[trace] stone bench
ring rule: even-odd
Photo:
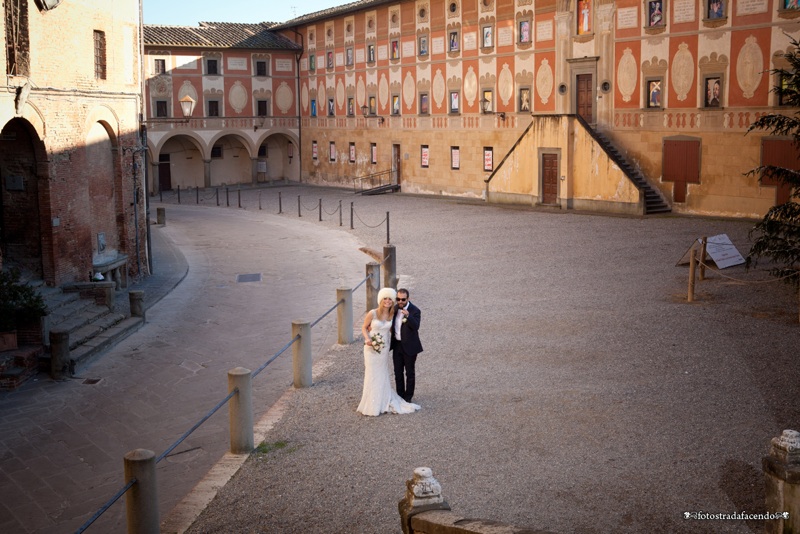
[[[104,260],[103,262],[93,264],[93,275],[99,273],[103,275],[104,279],[108,280],[109,278],[114,281],[116,290],[128,287],[127,274],[127,266],[128,256],[125,254],[118,254],[116,257]]]

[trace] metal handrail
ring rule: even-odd
[[[390,169],[388,170],[382,171],[375,173],[370,174],[362,177],[353,178],[354,192],[358,192],[364,190],[363,184],[365,180],[371,180],[377,177],[381,177],[386,175],[391,175],[395,170]],[[381,179],[379,185],[374,187],[384,185],[382,178]],[[361,187],[357,191],[356,187],[358,183]]]

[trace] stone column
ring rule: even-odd
[[[253,410],[252,405],[252,376],[250,370],[242,367],[238,367],[228,371],[228,392],[238,389],[237,395],[233,396],[229,402],[230,451],[234,454],[248,454],[254,449]]]
[[[211,188],[211,160],[209,159],[207,160],[203,160],[204,166],[204,188]]]
[[[301,320],[292,321],[292,337],[300,336],[299,340],[293,344],[293,364],[294,388],[310,387],[313,385],[312,374],[313,359],[312,358],[312,350],[311,327],[309,322]]]
[[[353,306],[352,289],[346,287],[337,289],[337,302],[341,301],[337,308],[338,340],[338,344],[349,344],[353,342]]]
[[[130,290],[129,293],[129,298],[130,312],[132,317],[141,317],[144,322],[146,322],[144,302],[143,303],[144,295],[144,290]]]
[[[383,246],[384,266],[384,287],[390,287],[397,290],[396,261],[396,246],[389,244]]]
[[[136,449],[124,455],[124,468],[125,484],[132,479],[136,479],[136,483],[126,492],[126,502],[127,534],[152,534],[160,532],[160,528],[155,455],[153,451],[142,449]]]
[[[381,278],[380,274],[381,268],[379,263],[375,262],[369,262],[366,267],[366,274],[371,277],[366,282],[366,310],[367,312],[377,308],[377,295],[380,288]]]
[[[401,518],[401,525],[404,534],[412,534],[411,519],[414,515],[431,510],[451,510],[448,504],[443,498],[440,484],[433,476],[431,468],[425,467],[415,468],[413,479],[406,481],[406,492],[404,497],[398,504],[398,508]]]
[[[766,494],[766,509],[769,514],[774,514],[780,517],[774,519],[770,519],[765,522],[765,531],[769,534],[800,534],[800,432],[793,430],[784,430],[781,436],[772,438],[768,457],[762,458],[762,465],[765,476]]]

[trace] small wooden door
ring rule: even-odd
[[[158,169],[159,177],[159,191],[168,191],[172,189],[171,182],[170,154],[159,154],[159,161]]]
[[[558,195],[558,154],[542,154],[542,204],[556,204]]]
[[[576,94],[577,114],[584,118],[589,123],[593,123],[593,95],[592,74],[581,74],[576,76]]]
[[[399,144],[393,144],[392,163],[392,169],[393,173],[392,179],[392,183],[397,185],[401,185],[401,152]]]

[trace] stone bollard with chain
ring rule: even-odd
[[[765,475],[766,495],[766,508],[768,513],[781,516],[773,520],[766,521],[766,533],[771,534],[800,534],[800,432],[793,430],[784,430],[781,436],[772,438],[769,453],[762,461],[763,470]]]
[[[414,515],[431,510],[451,510],[449,505],[442,496],[440,483],[433,477],[432,469],[427,467],[419,467],[414,470],[414,477],[406,482],[407,490],[404,498],[399,502],[398,507],[401,519],[403,534],[412,534],[411,519]]]

